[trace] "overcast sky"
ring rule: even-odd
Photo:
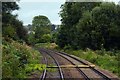
[[[18,11],[14,11],[13,14],[17,14],[19,15],[18,18],[19,20],[23,21],[24,25],[31,24],[32,22],[32,20],[34,16],[43,15],[48,17],[52,24],[61,24],[60,19],[62,19],[58,16],[60,15],[58,14],[61,9],[60,8],[61,5],[64,4],[65,0],[20,0],[20,2],[18,4],[20,8]],[[117,3],[119,0],[106,0],[109,1],[113,1]]]

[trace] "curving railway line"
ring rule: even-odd
[[[46,69],[44,70],[42,75],[40,76],[40,80],[44,80],[48,79],[49,80],[49,79],[54,80],[52,79],[56,80],[54,79],[59,80],[57,79],[62,80],[71,80],[69,79],[74,80],[120,80],[117,77],[103,71],[102,71],[95,67],[95,65],[91,64],[90,64],[75,57],[67,54],[63,52],[58,52],[46,49],[41,48],[40,50],[39,48],[39,50],[42,54],[44,58],[43,63],[47,65],[47,68],[55,68],[56,70],[57,71],[53,74],[56,74],[51,76],[49,75],[53,73],[51,72],[50,72]],[[53,66],[49,66],[49,64],[53,64]]]
[[[46,54],[51,57],[54,61],[58,69],[59,74],[59,78],[62,80],[63,80],[63,74],[59,64],[57,60],[51,55],[47,52],[43,50],[40,51],[43,53],[43,55],[45,63],[47,66],[47,68],[48,66],[49,68],[48,63],[46,56],[44,54]],[[41,75],[40,80],[45,80],[47,75],[47,70],[46,68],[43,72],[42,77]]]

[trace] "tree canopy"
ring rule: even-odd
[[[10,37],[14,39],[22,39],[26,41],[27,41],[27,36],[26,38],[27,34],[27,31],[23,25],[23,22],[17,19],[17,15],[14,15],[13,16],[12,11],[20,9],[19,8],[19,7],[17,3],[15,2],[2,2],[2,32],[4,33],[2,33],[5,38],[6,36]]]
[[[46,16],[40,15],[39,16],[35,16],[32,21],[32,30],[34,33],[35,34],[31,33],[32,35],[36,40],[34,41],[35,43],[42,42],[46,42],[50,41],[51,38],[50,35],[52,25],[50,21]],[[48,41],[48,39],[49,39],[49,40]]]
[[[80,2],[74,3],[76,2],[66,2],[65,4],[61,6],[62,9],[60,13],[62,23],[57,39],[57,43],[60,47],[64,47],[70,45],[72,48],[77,49],[83,49],[87,48],[94,49],[99,49],[104,48],[108,50],[111,49],[119,49],[120,47],[120,35],[119,37],[120,27],[119,21],[120,19],[119,14],[120,6],[115,4],[111,2],[85,2],[87,3],[82,2],[78,3]]]

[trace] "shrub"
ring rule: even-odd
[[[28,76],[25,70],[26,67],[24,67],[28,64],[39,64],[41,55],[40,54],[39,52],[33,49],[25,44],[20,43],[11,39],[10,38],[11,42],[6,41],[3,37],[3,42],[2,46],[3,48],[2,63],[2,77],[5,78],[26,78]]]

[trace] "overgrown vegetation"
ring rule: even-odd
[[[36,50],[35,50],[31,47],[27,46],[26,44],[20,43],[11,39],[12,38],[7,38],[7,39],[3,37],[3,41],[2,48],[3,46],[2,62],[2,70],[3,70],[2,72],[3,78],[28,78],[28,74],[31,74],[27,72],[29,72],[37,70],[41,71],[45,69],[43,68],[42,70],[43,65],[40,65],[41,54]],[[31,67],[30,65],[35,65]]]

